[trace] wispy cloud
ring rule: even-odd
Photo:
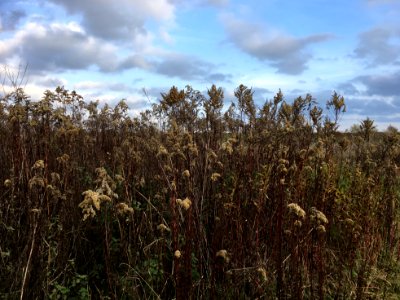
[[[357,48],[354,51],[355,57],[366,60],[369,66],[374,66],[382,64],[392,64],[396,62],[399,63],[398,59],[400,58],[400,28],[392,28],[376,27],[371,29],[360,34]]]
[[[217,68],[212,64],[205,61],[189,55],[173,54],[174,55],[169,55],[163,60],[155,64],[154,68],[157,73],[171,77],[178,77],[185,80],[197,80],[202,82],[213,81],[217,79],[220,81],[225,81],[229,79],[229,75],[226,75],[213,71]]]
[[[26,14],[23,10],[19,9],[14,9],[9,11],[5,10],[2,10],[4,11],[0,13],[0,32],[3,31],[8,31],[16,29],[17,24],[26,16]]]
[[[301,74],[307,67],[307,62],[312,58],[312,54],[306,48],[313,44],[322,42],[332,38],[332,34],[317,34],[299,38],[294,37],[288,34],[271,29],[265,28],[258,24],[255,24],[238,19],[232,15],[224,15],[222,18],[229,40],[240,49],[250,55],[255,57],[260,60],[269,62],[271,66],[275,67],[278,72],[292,75]]]

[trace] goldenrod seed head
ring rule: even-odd
[[[323,225],[318,225],[316,229],[319,234],[322,234],[326,232],[325,226]]]
[[[302,158],[304,158],[307,152],[307,150],[306,149],[302,149],[299,153],[299,156]]]
[[[185,172],[184,170],[182,174],[183,176],[184,177],[189,178],[190,176],[190,174],[189,170],[185,170]]]
[[[188,210],[190,207],[192,203],[190,199],[188,198],[183,199],[185,200],[177,199],[176,200],[177,204],[182,208],[186,210]]]
[[[221,150],[225,151],[229,154],[232,154],[233,153],[233,149],[231,144],[228,140],[227,142],[222,143],[221,148]]]
[[[166,232],[165,231],[169,232],[170,230],[167,226],[163,224],[159,224],[157,227],[158,230],[162,232]]]
[[[267,273],[265,269],[266,268],[260,267],[257,270],[257,272],[259,275],[262,281],[265,282],[267,281]]]
[[[29,187],[31,190],[34,186],[41,187],[45,187],[44,179],[40,176],[36,176],[36,174],[34,177],[29,180]]]
[[[176,250],[174,253],[174,255],[178,260],[182,255],[180,250]]]
[[[284,159],[279,159],[279,164],[286,165],[290,164],[289,163],[289,161]]]
[[[213,173],[211,176],[211,180],[214,182],[218,180],[219,177],[220,179],[221,175],[218,173]]]
[[[167,149],[163,146],[161,145],[159,148],[159,150],[157,156],[165,155],[169,154],[168,153]]]
[[[348,226],[353,226],[355,222],[351,219],[350,218],[346,218],[344,221],[344,223]]]
[[[232,137],[228,139],[228,142],[232,144],[232,143],[236,143],[238,140],[236,138]]]
[[[51,180],[53,184],[54,184],[60,181],[60,174],[56,173],[57,172],[52,172],[51,175]]]
[[[300,220],[296,220],[294,223],[294,226],[300,228],[302,226],[302,222]]]
[[[188,148],[190,152],[193,156],[198,156],[198,149],[196,144],[194,143],[189,143]]]
[[[61,164],[65,164],[69,161],[70,157],[68,154],[64,154],[61,156],[56,158],[57,161]]]
[[[126,203],[122,202],[116,205],[117,213],[120,215],[128,214],[132,214],[134,211],[134,209],[133,208],[128,206]]]
[[[227,250],[223,249],[221,250],[220,250],[216,253],[216,257],[222,258],[225,262],[229,262],[229,259]]]
[[[118,184],[120,184],[125,180],[122,175],[117,174],[116,176],[115,174],[115,180],[116,180]]]
[[[318,210],[314,207],[312,207],[311,210],[311,220],[313,221],[315,221],[319,224],[327,224],[329,223],[327,217],[326,218],[325,214]]]
[[[12,186],[12,181],[10,179],[6,179],[4,182],[4,186],[8,188]]]
[[[305,166],[303,170],[307,173],[312,173],[313,171],[312,167],[308,165],[306,166]]]
[[[37,160],[34,164],[32,168],[35,169],[44,169],[44,161],[42,160]]]
[[[287,205],[287,206],[290,212],[296,214],[297,217],[301,218],[305,218],[306,214],[304,210],[296,203],[291,203]]]

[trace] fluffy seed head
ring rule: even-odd
[[[166,232],[165,231],[169,232],[170,230],[167,226],[163,224],[159,224],[157,227],[158,230],[162,232]]]
[[[33,169],[37,170],[38,169],[44,169],[44,161],[42,160],[37,160],[34,164],[32,168]]]
[[[311,210],[311,221],[315,221],[319,224],[327,224],[329,223],[327,218],[324,213],[318,210],[314,207],[312,207]]]
[[[181,256],[182,255],[180,250],[176,250],[174,253],[174,255],[178,260]]]
[[[190,174],[189,170],[185,170],[185,172],[184,170],[182,174],[183,176],[184,177],[189,178],[190,176]]]
[[[177,204],[182,208],[186,210],[188,210],[190,208],[192,203],[190,199],[188,198],[183,199],[185,200],[177,199],[176,200]]]
[[[128,214],[132,214],[134,211],[134,209],[133,208],[128,206],[126,203],[122,202],[116,205],[117,213],[120,215]]]
[[[216,253],[216,257],[222,258],[225,262],[229,262],[229,259],[227,250],[223,249],[221,250],[220,250]]]
[[[12,181],[10,179],[6,179],[4,182],[4,186],[8,188],[12,186]]]
[[[265,269],[266,268],[260,267],[257,270],[257,272],[259,275],[262,281],[265,282],[267,281],[267,273]]]
[[[211,176],[211,180],[214,182],[218,180],[219,177],[220,179],[221,175],[218,173],[213,173]]]
[[[305,211],[296,203],[291,203],[287,206],[290,212],[295,214],[298,218],[300,218],[304,219],[306,215]]]
[[[326,231],[325,226],[323,225],[318,225],[316,229],[319,234],[324,234]]]

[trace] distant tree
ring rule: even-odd
[[[374,125],[374,121],[370,119],[368,118],[362,121],[361,122],[360,126],[360,130],[364,138],[367,142],[369,142],[371,134],[376,131],[376,126]]]
[[[353,124],[348,130],[348,132],[355,134],[355,133],[359,133],[360,131],[360,125],[356,124]]]
[[[215,85],[211,85],[213,86],[207,91],[209,98],[203,101],[203,106],[206,118],[206,123],[207,129],[214,134],[214,136],[221,134],[222,127],[221,116],[221,111],[223,107],[223,103],[224,95],[223,90],[220,86],[218,89]]]

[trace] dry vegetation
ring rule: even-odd
[[[399,192],[398,167],[400,156],[400,134],[394,127],[378,134],[371,120],[364,120],[354,133],[338,133],[338,122],[345,109],[344,98],[334,93],[324,113],[309,95],[287,103],[280,91],[260,108],[255,107],[251,90],[242,85],[235,90],[236,103],[223,111],[223,90],[212,86],[205,96],[189,87],[184,90],[173,88],[162,96],[159,104],[135,118],[128,116],[128,106],[122,101],[114,107],[99,107],[97,102],[86,103],[77,93],[58,88],[53,92],[47,91],[39,102],[34,102],[19,88],[0,99],[0,298],[7,299],[159,299],[395,299],[400,292],[399,243]]]

